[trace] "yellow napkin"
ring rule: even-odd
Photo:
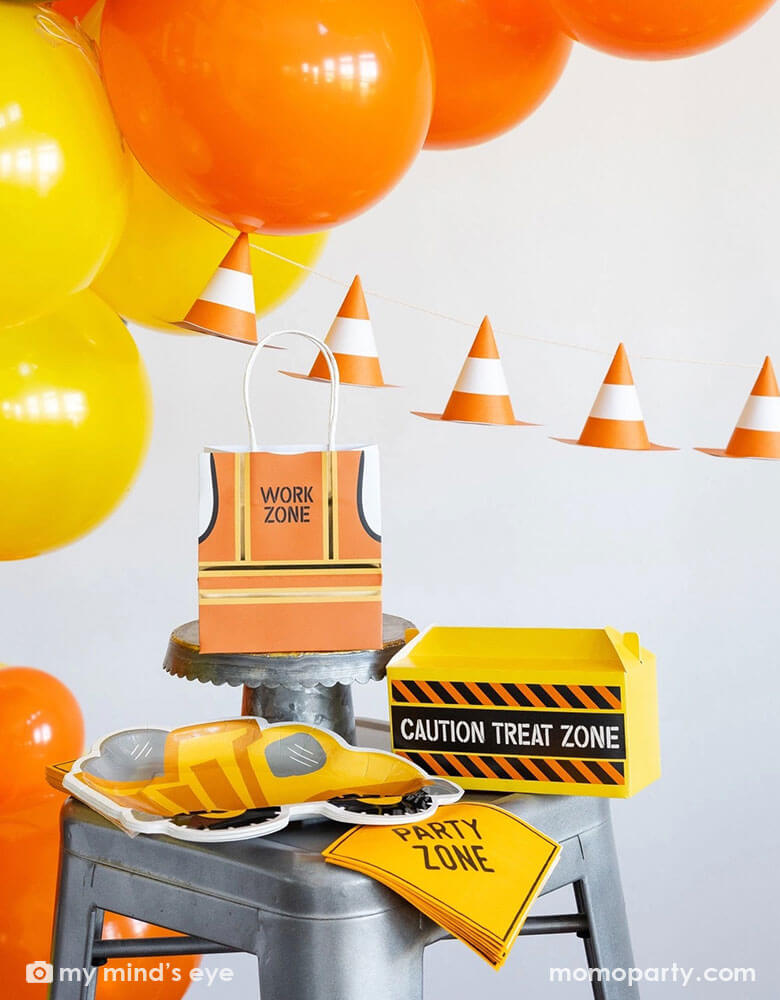
[[[503,964],[524,922],[530,908],[543,887],[559,856],[560,846],[524,821],[495,805],[467,803],[439,807],[433,820],[400,826],[361,826],[350,829],[322,852],[327,862],[367,874],[394,890],[454,936],[463,941],[497,969]]]

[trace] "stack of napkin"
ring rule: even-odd
[[[503,964],[524,922],[531,905],[541,891],[559,856],[560,846],[524,821],[495,805],[467,803],[439,807],[434,819],[400,826],[365,826],[352,828],[322,852],[327,862],[367,874],[395,891],[497,968]]]

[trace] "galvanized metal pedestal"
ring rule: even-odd
[[[256,654],[205,654],[200,652],[197,620],[176,628],[170,638],[163,666],[172,675],[211,684],[243,685],[242,714],[261,716],[270,722],[295,721],[321,726],[337,733],[350,742],[355,741],[355,723],[351,684],[384,679],[387,662],[404,644],[407,630],[415,628],[410,621],[397,616],[383,615],[383,645],[381,649],[331,652],[303,652]]]

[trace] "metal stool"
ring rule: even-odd
[[[52,959],[56,972],[50,1000],[92,1000],[97,979],[60,981],[56,970],[88,968],[109,958],[192,953],[249,952],[258,957],[261,1000],[382,1000],[422,1000],[423,948],[448,935],[387,888],[367,877],[323,862],[319,853],[345,829],[332,822],[299,823],[266,838],[218,845],[189,844],[162,837],[130,837],[83,805],[70,799],[63,808],[61,863]],[[528,918],[523,934],[576,933],[583,938],[590,967],[629,969],[633,960],[607,800],[601,798],[522,795],[472,795],[473,799],[493,801],[522,817],[562,844],[563,851],[544,892],[573,884],[578,913]],[[189,938],[101,942],[102,911],[108,910],[184,932]],[[638,1000],[638,989],[623,982],[593,982],[595,1000]],[[374,722],[359,722],[358,743],[387,748],[387,726]]]

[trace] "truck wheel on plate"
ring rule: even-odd
[[[175,825],[198,830],[221,830],[239,828],[252,824],[261,824],[277,818],[281,814],[281,809],[273,807],[265,807],[236,812],[191,813],[174,817],[172,821]]]
[[[428,811],[432,804],[432,798],[424,788],[401,796],[366,796],[348,795],[328,800],[331,804],[351,813],[378,816],[412,816]]]

